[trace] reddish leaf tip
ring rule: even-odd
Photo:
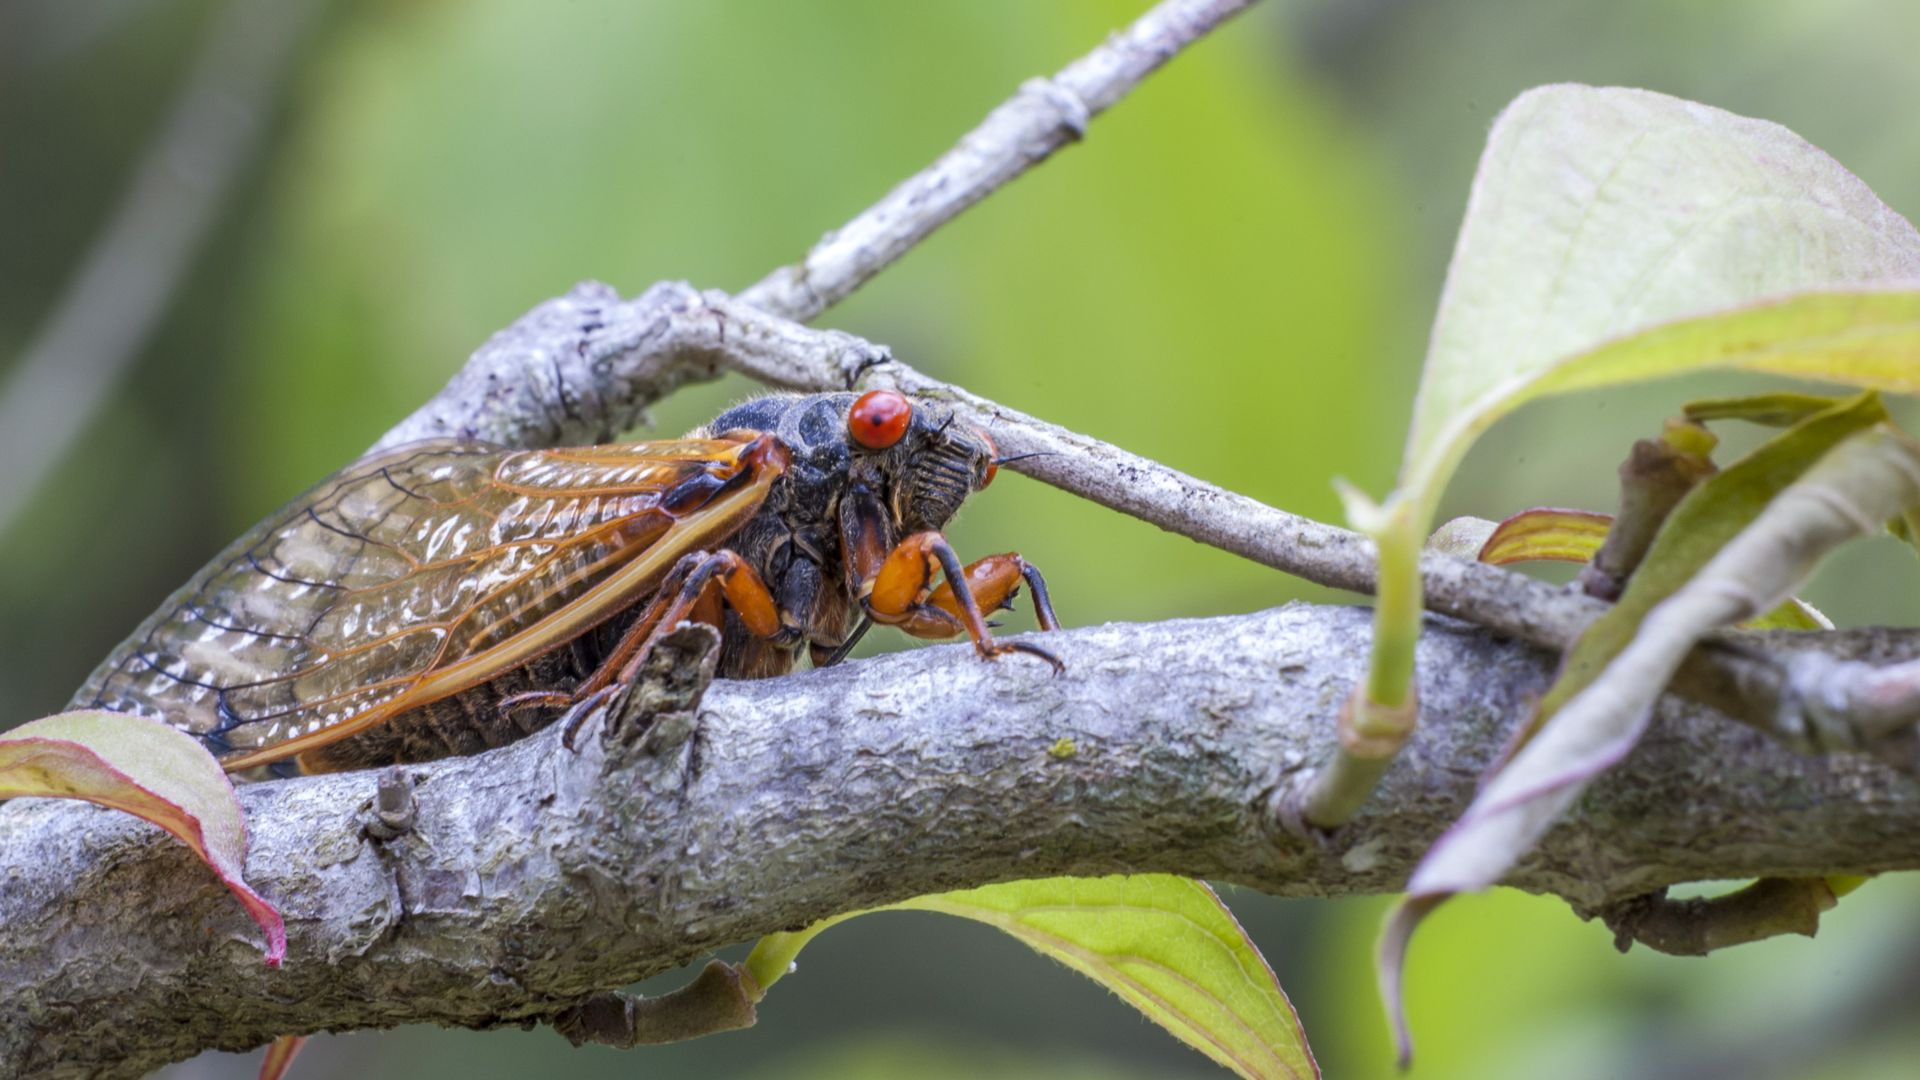
[[[269,1043],[262,1060],[258,1076],[259,1080],[282,1080],[307,1040],[307,1036],[279,1036]]]
[[[277,968],[287,952],[284,924],[276,909],[242,880],[246,838],[244,818],[231,784],[215,759],[192,737],[150,718],[95,710],[79,710],[35,720],[0,736],[0,792],[7,796],[75,798],[134,814],[165,830],[192,849],[225,884],[267,936],[266,963]]]

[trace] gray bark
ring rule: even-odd
[[[484,756],[416,766],[413,829],[382,843],[363,829],[378,775],[358,773],[252,785],[242,790],[253,832],[247,877],[286,912],[291,952],[281,970],[262,965],[254,927],[185,849],[134,818],[80,804],[22,800],[0,809],[0,1075],[131,1077],[207,1048],[246,1049],[281,1034],[426,1022],[473,1028],[544,1021],[585,997],[698,958],[714,948],[837,913],[956,887],[1033,876],[1159,871],[1214,878],[1292,897],[1393,892],[1434,837],[1468,804],[1479,775],[1551,673],[1551,658],[1520,644],[1437,618],[1420,645],[1422,724],[1369,806],[1334,838],[1301,837],[1273,818],[1273,795],[1329,751],[1337,708],[1364,671],[1369,615],[1360,609],[1295,606],[1246,616],[1070,630],[1048,639],[1069,666],[1061,677],[1021,656],[983,663],[963,646],[926,648],[773,681],[714,684],[695,710],[657,720],[649,736],[606,745],[589,730],[577,754],[560,748],[556,730]],[[1799,758],[1757,733],[1670,698],[1642,749],[1600,783],[1516,870],[1512,884],[1563,896],[1583,910],[1679,881],[1920,867],[1920,787],[1862,757]]]

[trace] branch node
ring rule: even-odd
[[[390,841],[411,831],[416,819],[417,807],[415,802],[413,776],[402,767],[397,765],[384,770],[379,777],[375,794],[367,808],[362,830],[371,838],[380,842]]]
[[[1717,440],[1701,425],[1683,420],[1670,421],[1662,438],[1637,440],[1619,469],[1620,487],[1619,510],[1602,546],[1579,575],[1579,585],[1587,595],[1611,602],[1617,600],[1673,508],[1699,483],[1717,471],[1709,455]]]
[[[1034,77],[1022,84],[1021,93],[1039,98],[1046,103],[1055,114],[1057,125],[1075,141],[1084,140],[1092,117],[1092,111],[1085,101],[1076,93],[1049,77]]]
[[[1884,666],[1833,657],[1815,650],[1794,654],[1785,663],[1777,725],[1781,734],[1795,749],[1805,753],[1857,750],[1912,730],[1920,718],[1920,661],[1908,661]]]
[[[1318,769],[1297,774],[1276,796],[1273,812],[1281,828],[1308,839],[1320,839],[1349,821],[1359,812],[1417,725],[1418,699],[1411,693],[1406,701],[1396,706],[1384,706],[1367,699],[1364,687],[1356,687],[1343,706],[1337,722],[1338,747],[1332,758]]]
[[[1715,897],[1675,900],[1668,898],[1664,889],[1616,903],[1600,910],[1597,916],[1614,932],[1616,948],[1625,953],[1636,942],[1668,955],[1701,956],[1723,948],[1787,934],[1816,936],[1820,915],[1836,905],[1836,896],[1824,878],[1764,878],[1733,892]]]
[[[752,1027],[756,1021],[757,988],[741,968],[713,959],[689,985],[652,999],[617,992],[596,994],[553,1014],[549,1023],[575,1047],[590,1044],[623,1049],[683,1041],[704,1035]]]
[[[839,365],[844,374],[845,390],[855,390],[872,370],[894,363],[894,358],[887,347],[858,340],[840,356]]]

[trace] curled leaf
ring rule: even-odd
[[[286,951],[284,924],[277,910],[242,880],[246,842],[244,819],[230,783],[215,759],[194,738],[149,718],[96,710],[81,710],[53,715],[20,726],[0,736],[0,798],[31,796],[80,799],[137,815],[176,836],[205,861],[267,935],[266,963],[278,967]]]
[[[1597,551],[1607,536],[1612,519],[1608,514],[1573,509],[1537,508],[1521,512],[1504,520],[1492,531],[1476,554],[1478,561],[1496,565],[1536,560],[1585,562]]]
[[[1532,560],[1583,562],[1590,559],[1607,537],[1611,516],[1590,511],[1538,508],[1521,512],[1497,524],[1475,517],[1456,518],[1441,527],[1428,541],[1427,548],[1496,565],[1503,565]],[[1814,606],[1797,598],[1789,598],[1768,613],[1740,624],[1743,629],[1816,631],[1833,629],[1833,623]]]

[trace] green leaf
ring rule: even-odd
[[[1698,423],[1729,419],[1737,419],[1765,426],[1788,427],[1816,413],[1832,407],[1840,402],[1832,396],[1787,392],[1776,392],[1733,397],[1697,400],[1686,403],[1683,410],[1686,419]]]
[[[1295,1012],[1262,955],[1211,889],[1201,882],[1169,875],[1133,875],[1096,878],[1054,878],[1001,884],[913,899],[881,910],[925,910],[959,916],[992,925],[1105,986],[1175,1036],[1241,1076],[1251,1078],[1320,1076]],[[794,955],[817,933],[853,915],[841,915],[795,933],[771,935],[758,943],[744,966],[765,987],[789,970]]]
[[[1408,446],[1402,490],[1426,502],[1479,433],[1500,416],[1538,396],[1724,366],[1898,390],[1920,390],[1920,291],[1853,291],[1920,279],[1920,234],[1837,162],[1784,127],[1648,91],[1563,85],[1533,89],[1515,100],[1496,122],[1484,152],[1439,308]]]
[[[1920,234],[1837,162],[1781,126],[1648,91],[1563,85],[1537,88],[1516,99],[1496,122],[1481,160],[1437,314],[1397,491],[1374,519],[1381,560],[1369,696],[1387,704],[1405,699],[1421,603],[1414,553],[1443,489],[1472,443],[1500,417],[1538,396],[1725,367],[1910,392],[1920,391],[1920,288]]]
[[[119,713],[82,709],[26,723],[0,736],[0,798],[29,796],[79,799],[135,814],[179,838],[207,863],[267,935],[267,963],[278,967],[287,949],[283,922],[276,909],[242,880],[247,837],[241,810],[230,783],[215,759],[193,738],[156,720]]]

